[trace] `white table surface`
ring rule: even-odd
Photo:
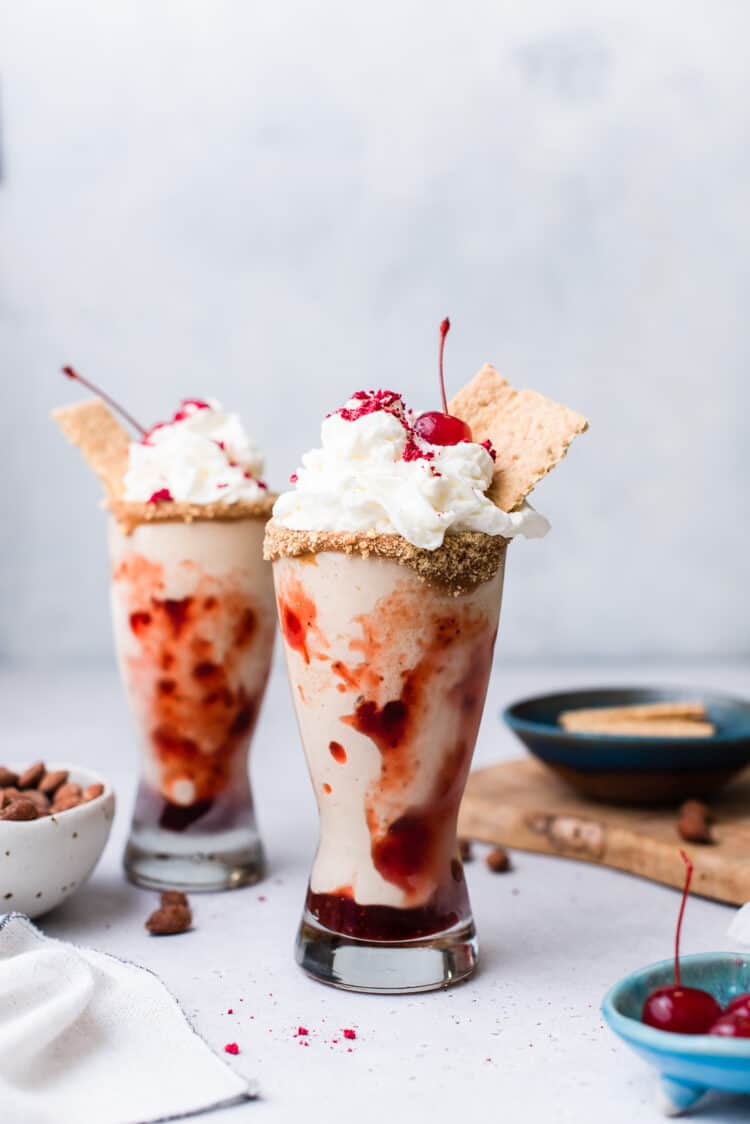
[[[269,878],[260,885],[231,893],[193,896],[195,931],[169,939],[152,939],[142,926],[157,897],[125,882],[119,868],[137,769],[128,716],[114,671],[109,666],[29,671],[0,667],[1,758],[74,760],[103,771],[118,791],[119,808],[108,849],[90,881],[75,897],[40,922],[46,933],[123,955],[156,971],[179,999],[203,1036],[218,1050],[235,1040],[242,1051],[231,1063],[260,1084],[260,1100],[200,1118],[219,1121],[297,1122],[302,1121],[408,1121],[599,1122],[628,1124],[662,1120],[654,1106],[655,1074],[624,1047],[602,1023],[598,1005],[607,988],[630,969],[670,955],[678,897],[673,891],[630,876],[561,859],[515,853],[513,873],[493,876],[484,866],[481,847],[466,871],[481,943],[481,968],[470,982],[445,992],[399,997],[357,996],[321,986],[306,978],[292,961],[292,946],[316,838],[316,817],[282,668],[277,661],[254,745],[252,772],[261,827],[270,862]],[[499,666],[493,676],[476,758],[478,765],[519,754],[519,746],[497,720],[498,709],[512,699],[560,687],[606,683],[674,683],[749,693],[750,670],[747,666],[510,668]],[[685,953],[725,948],[732,908],[693,898],[686,917],[683,940]],[[698,1118],[703,1121],[747,1120],[750,1099],[712,1096]],[[310,1029],[306,1047],[294,1035],[299,1024]],[[343,1027],[356,1029],[356,1041],[342,1039]]]

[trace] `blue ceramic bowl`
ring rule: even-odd
[[[529,751],[570,785],[589,798],[616,803],[666,804],[710,796],[750,763],[750,702],[690,688],[598,688],[541,696],[520,701],[503,711],[503,718]],[[717,732],[714,736],[703,738],[626,736],[571,732],[557,725],[560,712],[571,709],[630,705],[683,699],[703,702]]]
[[[640,1018],[645,998],[653,989],[674,983],[674,960],[667,960],[641,969],[624,978],[610,990],[603,1001],[602,1010],[605,1020],[618,1036],[660,1073],[659,1099],[662,1108],[668,1115],[676,1115],[688,1109],[709,1089],[750,1095],[750,1039],[731,1039],[705,1035],[682,1035],[661,1031],[643,1024]],[[734,954],[719,952],[680,957],[682,981],[686,986],[698,987],[710,992],[723,1007],[734,997],[750,990],[750,960]]]

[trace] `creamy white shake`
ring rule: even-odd
[[[268,679],[275,629],[275,617],[270,567],[261,559],[265,519],[252,517],[231,521],[162,522],[139,525],[127,535],[113,519],[110,524],[111,588],[113,623],[118,662],[137,730],[143,758],[142,792],[139,802],[142,820],[148,804],[159,803],[158,816],[149,816],[166,829],[182,830],[198,824],[202,832],[241,821],[248,794],[247,753]]]
[[[320,844],[311,874],[308,908],[327,928],[373,939],[406,939],[449,928],[469,914],[465,883],[455,844],[456,819],[482,713],[500,611],[503,564],[491,579],[459,597],[422,582],[413,571],[393,560],[322,551],[303,558],[281,557],[274,565],[279,614],[294,705],[320,814]]]

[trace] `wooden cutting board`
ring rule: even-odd
[[[677,812],[673,809],[626,808],[598,804],[580,797],[533,759],[519,759],[476,771],[469,778],[459,817],[459,836],[513,848],[561,856],[616,868],[681,889],[684,879],[684,867],[678,852],[682,846],[695,862],[694,893],[723,902],[741,904],[750,901],[750,768],[710,803],[715,816],[713,845],[685,844],[676,831]]]

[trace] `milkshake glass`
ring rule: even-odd
[[[113,628],[119,667],[135,723],[143,766],[124,862],[129,878],[141,886],[206,890],[232,888],[259,880],[264,870],[263,852],[257,829],[248,774],[248,753],[270,669],[275,627],[271,572],[261,554],[266,516],[142,522],[128,529],[112,518],[109,531]]]
[[[456,822],[484,704],[500,610],[506,540],[486,535],[456,535],[450,545],[455,557],[469,541],[475,558],[484,553],[480,580],[464,582],[460,594],[437,577],[425,579],[424,565],[436,572],[445,552],[412,551],[423,572],[393,557],[379,556],[368,539],[341,549],[341,536],[318,536],[318,550],[294,554],[305,539],[286,532],[272,552],[278,612],[295,710],[320,816],[320,835],[296,947],[297,961],[311,976],[339,987],[374,992],[422,991],[448,984],[471,974],[477,960],[476,936],[456,836]],[[398,547],[399,541],[391,535],[386,544]]]

